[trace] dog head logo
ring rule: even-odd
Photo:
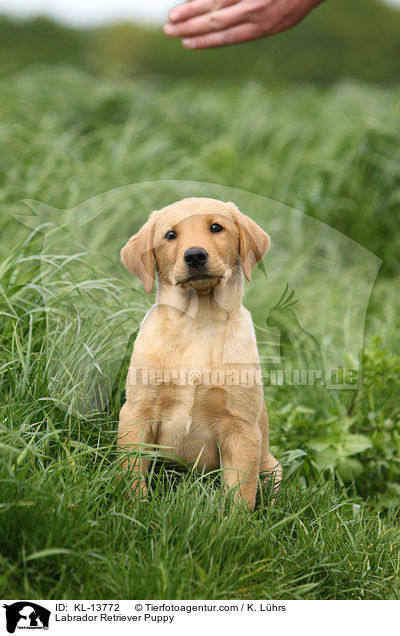
[[[21,601],[9,605],[5,604],[3,606],[6,611],[6,626],[8,633],[13,634],[17,628],[20,629],[48,629],[49,621],[51,612],[45,608],[35,603],[28,601]]]
[[[223,186],[162,180],[134,184],[102,193],[72,208],[60,210],[38,201],[24,201],[34,215],[16,215],[17,219],[33,231],[28,237],[27,250],[37,250],[36,241],[42,240],[41,258],[33,262],[40,265],[40,277],[35,288],[46,306],[48,347],[48,391],[63,408],[79,416],[104,407],[120,381],[122,356],[126,365],[130,354],[132,341],[150,303],[138,285],[122,274],[117,254],[133,230],[137,231],[122,250],[122,259],[126,267],[143,282],[145,290],[150,291],[158,277],[158,294],[162,290],[162,301],[169,312],[183,311],[191,317],[196,316],[201,296],[212,297],[218,306],[229,311],[238,294],[230,294],[235,282],[240,287],[241,279],[254,278],[254,285],[244,285],[245,306],[252,310],[263,366],[266,372],[284,368],[319,369],[327,380],[345,363],[345,369],[357,369],[358,385],[361,381],[360,352],[362,348],[366,312],[373,284],[381,262],[376,256],[336,230],[299,211],[260,196]],[[270,244],[263,226],[274,239],[268,255],[268,283],[260,280],[263,272],[263,257]],[[346,378],[325,384],[330,389],[355,388]],[[296,305],[289,289],[281,300],[286,281],[301,300]],[[239,211],[249,212],[260,226]]]

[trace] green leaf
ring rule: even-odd
[[[363,466],[359,460],[352,458],[348,458],[337,465],[337,471],[342,479],[346,482],[352,481],[363,472]]]
[[[344,450],[346,455],[351,455],[356,454],[362,452],[368,448],[371,448],[373,445],[370,439],[364,435],[358,434],[346,435],[343,441]]]

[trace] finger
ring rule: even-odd
[[[250,23],[244,23],[221,31],[189,38],[183,38],[182,43],[187,49],[204,49],[225,46],[253,40],[264,36],[264,34],[256,24]]]
[[[189,19],[196,16],[213,11],[238,3],[239,0],[193,0],[189,2],[186,2],[171,9],[168,14],[168,19],[172,22],[176,22]]]
[[[242,23],[244,19],[244,11],[241,2],[234,5],[217,11],[213,11],[200,16],[197,16],[191,19],[173,24],[170,23],[164,26],[164,32],[171,37],[189,37],[219,31],[225,30],[235,25]]]

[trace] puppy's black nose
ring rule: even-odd
[[[195,268],[199,268],[205,264],[208,258],[208,254],[203,248],[199,247],[194,247],[186,250],[184,254],[184,260],[186,264],[190,267]]]

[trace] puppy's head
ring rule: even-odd
[[[192,288],[202,294],[208,293],[219,285],[223,285],[242,269],[246,278],[250,281],[252,269],[262,259],[269,247],[269,236],[256,223],[240,212],[234,204],[206,198],[189,198],[175,203],[152,213],[143,227],[128,242],[121,251],[122,262],[134,275],[141,279],[147,292],[152,291],[156,271],[161,285],[172,285],[182,288]]]

